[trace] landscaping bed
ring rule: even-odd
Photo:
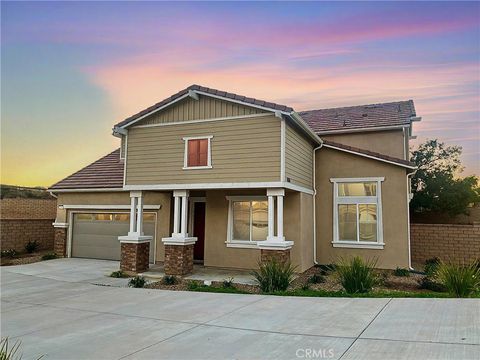
[[[33,253],[21,253],[17,254],[13,257],[0,257],[0,266],[8,266],[28,264],[38,262],[43,260],[42,257],[48,254],[52,254],[52,250],[45,250],[41,251],[37,251]]]
[[[425,274],[408,272],[408,276],[396,276],[394,270],[375,270],[378,282],[370,292],[349,294],[343,288],[336,272],[331,268],[323,266],[314,266],[303,273],[298,274],[289,286],[286,291],[280,291],[269,293],[273,295],[288,296],[333,297],[448,297],[452,296],[445,292],[433,291],[422,288],[422,281],[426,276]],[[146,286],[147,288],[180,291],[193,291],[248,294],[261,294],[260,286],[235,283],[234,278],[232,283],[212,281],[210,285],[206,285],[201,281],[188,280],[180,277],[175,277],[177,283],[173,284],[165,284],[163,280],[151,283]],[[478,293],[473,297],[479,297]]]

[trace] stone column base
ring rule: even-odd
[[[149,249],[150,243],[148,242],[133,243],[129,242],[121,242],[121,253],[120,270],[135,273],[144,272],[148,270],[149,266]]]
[[[277,250],[265,249],[261,249],[261,263],[265,263],[270,261],[270,260],[274,259],[279,263],[285,263],[290,262],[290,249]]]
[[[69,229],[62,227],[63,228],[57,227],[54,230],[54,253],[59,257],[66,257],[67,239],[67,230]]]
[[[185,275],[191,273],[193,270],[193,252],[194,246],[193,244],[185,245],[171,245],[165,244],[165,251],[164,270],[166,275]]]

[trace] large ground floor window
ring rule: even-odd
[[[228,223],[227,244],[242,246],[256,246],[257,242],[266,240],[268,233],[268,202],[266,196],[230,196],[226,198],[229,200]]]
[[[334,185],[334,237],[332,242],[334,247],[353,247],[376,248],[384,248],[381,205],[381,183],[385,178],[336,178],[331,180]]]

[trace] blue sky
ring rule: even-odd
[[[479,61],[480,51],[479,2],[353,2],[238,3],[110,2],[2,2],[1,68],[2,102],[2,182],[21,185],[49,185],[118,147],[118,140],[111,136],[111,125],[193,83],[287,104],[298,110],[412,99],[423,122],[414,125],[419,142],[431,137],[464,147],[465,174],[480,173],[480,148]]]

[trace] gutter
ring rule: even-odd
[[[317,256],[317,240],[316,233],[317,235],[316,222],[316,197],[317,193],[316,186],[316,161],[315,157],[316,151],[323,147],[323,142],[319,137],[320,141],[320,145],[317,147],[313,149],[313,191],[314,189],[313,198],[313,261],[315,265],[318,265]]]
[[[407,220],[408,250],[408,264],[409,270],[414,270],[411,263],[411,239],[410,230],[411,232],[410,225],[410,209],[409,205],[411,200],[410,196],[410,192],[411,188],[410,186],[409,177],[413,176],[416,172],[416,170],[406,175],[408,176],[407,177]]]

